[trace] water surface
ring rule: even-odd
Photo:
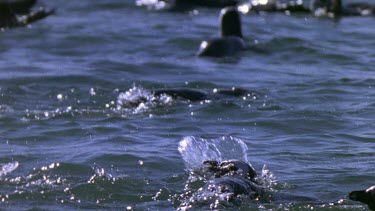
[[[176,210],[182,202],[175,196],[183,193],[189,176],[183,158],[177,149],[181,140],[187,136],[217,139],[223,136],[231,136],[242,140],[247,146],[247,159],[259,173],[265,164],[277,179],[278,198],[270,203],[251,202],[234,208],[272,209],[365,210],[366,206],[348,200],[347,195],[350,191],[369,187],[375,180],[374,138],[375,112],[375,68],[375,30],[373,17],[350,17],[335,21],[303,15],[268,14],[243,16],[243,33],[248,44],[256,44],[256,48],[228,58],[216,59],[195,57],[200,41],[218,35],[218,9],[199,8],[197,13],[174,13],[150,11],[135,6],[133,1],[108,0],[95,2],[87,0],[71,2],[57,0],[53,1],[40,1],[40,5],[58,9],[56,14],[25,28],[17,28],[0,32],[0,209],[9,210],[41,209],[50,210],[82,209],[103,210]],[[159,88],[190,88],[210,93],[215,89],[230,89],[235,86],[247,89],[252,95],[194,102],[179,99],[156,105],[150,104],[142,109],[122,108],[118,101],[120,96],[136,86],[151,92]]]

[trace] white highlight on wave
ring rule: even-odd
[[[18,168],[19,164],[18,161],[13,161],[15,162],[12,162],[4,164],[0,164],[0,176],[3,176],[13,171]]]

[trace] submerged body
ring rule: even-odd
[[[211,209],[216,209],[222,207],[235,206],[241,204],[242,202],[262,199],[265,192],[264,188],[257,183],[256,179],[257,175],[253,167],[246,162],[239,160],[226,160],[221,162],[214,160],[203,161],[203,172],[209,173],[214,175],[214,178],[208,180],[206,184],[180,205],[180,210],[185,210],[189,208],[198,208],[201,206],[209,205]]]
[[[349,199],[356,201],[359,201],[368,205],[369,209],[374,210],[375,210],[375,186],[373,186],[365,190],[363,190],[353,191],[349,193]]]
[[[194,101],[215,100],[219,101],[224,99],[225,101],[229,97],[237,97],[250,96],[255,94],[247,90],[241,88],[221,89],[215,89],[211,92],[208,92],[196,89],[186,88],[173,88],[157,89],[153,91],[146,90],[141,87],[133,87],[127,91],[119,94],[117,102],[120,110],[122,108],[130,109],[135,108],[137,111],[137,108],[141,108],[141,110],[152,107],[155,107],[169,105],[175,100],[180,101]]]
[[[254,181],[257,176],[255,169],[250,165],[244,161],[232,159],[233,160],[227,160],[220,162],[213,160],[207,160],[202,163],[207,167],[207,169],[215,174],[215,177],[232,176],[236,175],[249,180]]]
[[[32,7],[36,4],[37,0],[0,0],[0,11],[4,12],[4,8],[7,8],[8,11],[12,11],[13,13],[22,14],[28,13]]]
[[[241,195],[246,197],[248,199],[252,200],[256,200],[260,198],[262,194],[263,191],[261,187],[255,183],[249,180],[239,177],[234,176],[232,177],[225,177],[217,178],[213,180],[208,182],[202,189],[204,190],[202,191],[207,191],[215,193],[227,193],[227,200],[230,201],[235,201],[237,197]]]
[[[220,162],[212,160],[208,160],[203,162],[206,168],[215,175],[215,179],[212,180],[207,184],[203,187],[203,190],[211,192],[224,193],[228,193],[233,194],[230,196],[246,195],[250,199],[257,199],[262,196],[263,189],[256,180],[257,174],[255,170],[252,166],[245,162],[240,160],[227,160]]]
[[[165,94],[174,98],[180,98],[192,101],[208,100],[222,98],[226,96],[227,97],[231,97],[229,96],[236,97],[245,95],[249,92],[247,90],[240,88],[217,90],[215,92],[209,93],[194,89],[180,88],[177,88],[173,89],[158,89],[153,92],[155,96],[159,97],[160,95]]]
[[[205,41],[202,42],[199,49],[197,53],[197,55],[202,56],[221,57],[235,54],[235,53],[246,49],[246,45],[243,39],[239,37],[235,36],[228,36],[230,37],[220,38],[216,38]]]
[[[0,1],[0,28],[9,28],[13,27],[24,26],[33,22],[44,18],[48,16],[54,12],[53,10],[47,10],[43,8],[39,8],[39,9],[35,11],[31,11],[32,6],[34,6],[37,0],[19,0],[17,1]]]

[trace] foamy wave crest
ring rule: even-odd
[[[17,161],[13,161],[15,162],[12,162],[4,164],[0,164],[0,176],[3,176],[13,171],[18,168],[19,164]]]
[[[248,163],[248,161],[246,153],[248,149],[245,143],[240,139],[229,136],[224,136],[220,138],[216,139],[208,139],[198,138],[191,136],[187,136],[180,141],[178,149],[181,154],[186,166],[190,170],[195,170],[199,169],[202,165],[203,161],[208,160],[213,160],[220,161],[234,159],[240,160],[244,161]]]

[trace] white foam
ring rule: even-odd
[[[15,162],[12,162],[4,164],[0,164],[0,176],[3,176],[13,171],[18,168],[19,164],[17,161],[13,161]]]
[[[170,105],[173,103],[173,99],[171,96],[164,94],[158,95],[160,96],[155,96],[152,92],[139,86],[133,86],[133,87],[128,90],[128,91],[120,93],[117,99],[117,110],[122,110],[124,109],[128,111],[131,110],[133,114],[134,113],[139,113],[147,111],[151,109],[152,108],[159,106]]]

